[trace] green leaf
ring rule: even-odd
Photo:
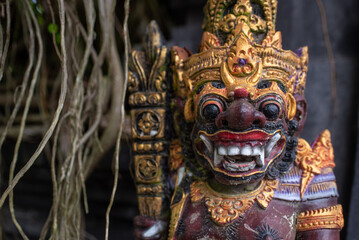
[[[54,34],[56,34],[58,32],[58,28],[57,24],[51,23],[48,25],[48,29],[49,33]]]

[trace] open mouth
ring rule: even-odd
[[[255,130],[243,133],[237,133],[226,131],[221,131],[214,134],[210,135],[202,131],[199,132],[199,139],[196,145],[198,152],[208,160],[214,169],[223,173],[231,175],[247,175],[265,171],[266,167],[283,151],[285,139],[283,139],[280,131],[276,131],[275,133],[268,133],[264,131]]]

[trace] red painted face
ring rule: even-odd
[[[287,114],[285,102],[283,99],[285,92],[278,93],[279,87],[273,87],[279,83],[272,81],[266,81],[266,83],[260,82],[258,90],[262,90],[264,94],[258,94],[257,99],[252,99],[248,91],[244,88],[236,90],[232,97],[227,97],[226,88],[221,84],[217,82],[208,82],[201,87],[194,99],[198,104],[196,110],[197,120],[193,134],[193,138],[195,143],[195,152],[202,163],[213,172],[216,178],[225,183],[230,184],[237,184],[252,177],[258,180],[255,176],[263,176],[273,162],[280,158],[285,149],[286,144]]]

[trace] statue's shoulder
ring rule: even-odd
[[[328,130],[324,130],[317,138],[311,146],[305,139],[299,139],[298,141],[296,162],[292,168],[284,175],[279,178],[279,185],[273,198],[290,201],[302,201],[313,200],[323,198],[338,197],[337,187],[334,173],[332,172],[335,165],[334,160],[334,156],[330,133]]]

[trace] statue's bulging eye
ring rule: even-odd
[[[272,101],[267,101],[262,104],[260,109],[264,115],[265,115],[267,119],[271,121],[275,120],[280,116],[281,110],[280,106],[276,103]]]
[[[220,111],[218,106],[213,104],[210,104],[206,106],[203,110],[203,117],[207,120],[213,120],[219,115]]]
[[[206,120],[207,121],[214,121],[218,115],[222,112],[222,105],[220,102],[213,100],[209,100],[202,105],[202,118]]]

